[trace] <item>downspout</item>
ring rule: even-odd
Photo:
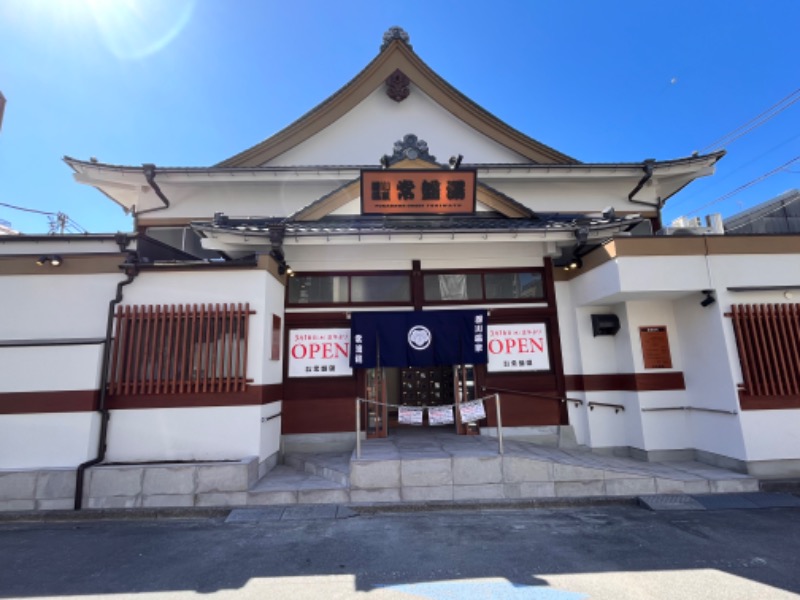
[[[134,214],[143,214],[168,209],[170,206],[170,201],[164,194],[157,183],[155,182],[156,166],[150,162],[142,165],[144,175],[148,185],[152,188],[163,204],[163,206],[139,211]]]
[[[97,457],[78,465],[76,472],[76,486],[74,500],[74,510],[80,510],[82,506],[85,470],[102,462],[105,458],[107,446],[108,423],[111,416],[106,405],[109,367],[115,308],[123,299],[122,288],[132,283],[139,273],[136,255],[131,253],[124,263],[119,266],[126,273],[126,279],[117,284],[115,297],[109,302],[106,331],[101,369],[98,409],[101,418]],[[122,251],[127,247],[130,237],[123,234],[116,239]]]
[[[139,231],[138,220],[138,215],[165,210],[170,208],[170,202],[159,186],[155,181],[156,171],[156,165],[151,163],[142,164],[143,173],[148,184],[153,190],[164,205],[140,211],[134,209],[133,213],[134,219],[134,230],[138,233]]]
[[[652,178],[654,169],[655,159],[646,159],[643,163],[642,167],[645,174],[640,180],[632,191],[628,194],[628,201],[632,203],[643,205],[655,208],[657,212],[656,221],[657,228],[661,228],[661,210],[663,203],[659,197],[655,203],[653,203],[635,199],[634,197],[647,183]]]

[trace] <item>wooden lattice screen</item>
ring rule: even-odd
[[[783,398],[791,404],[800,399],[800,304],[768,304],[764,305],[733,305],[731,313],[739,354],[743,377],[741,396],[744,408],[755,408],[759,401],[773,401]],[[745,406],[745,400],[753,400],[753,406]]]
[[[116,313],[115,331],[109,369],[109,395],[114,396],[154,394],[208,393],[246,391],[247,340],[250,309],[248,304],[197,305],[147,306],[118,306]]]

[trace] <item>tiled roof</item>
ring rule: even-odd
[[[287,235],[316,235],[376,233],[445,232],[548,231],[569,231],[584,227],[590,230],[627,229],[639,223],[643,219],[634,215],[604,217],[600,215],[549,213],[540,213],[532,217],[515,219],[499,216],[480,216],[476,215],[423,217],[419,216],[331,216],[315,221],[295,221],[273,217],[240,219],[217,215],[212,222],[196,222],[191,225],[199,231],[211,232],[215,231],[246,235],[266,234],[272,229],[282,228]]]

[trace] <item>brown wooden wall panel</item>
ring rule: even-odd
[[[81,390],[75,391],[18,392],[0,393],[0,414],[62,413],[73,412],[87,412],[97,410],[99,395],[99,390]]]
[[[210,393],[246,393],[247,381],[246,373],[250,309],[248,304],[229,304],[117,306],[109,372],[109,395],[115,397]]]
[[[742,410],[770,410],[793,409],[800,409],[800,395],[768,396],[752,396],[740,391],[739,395],[740,405]]]
[[[743,380],[740,386],[740,403],[743,410],[794,408],[800,407],[800,304],[740,305],[731,306],[732,322],[736,339]]]
[[[588,392],[601,391],[658,391],[681,390],[686,389],[684,374],[680,372],[664,372],[660,373],[641,373],[570,375],[565,375],[566,387],[567,391],[584,391]]]
[[[566,420],[562,415],[562,402],[555,400],[543,399],[527,396],[516,395],[508,393],[500,393],[501,407],[501,415],[503,427],[542,426],[548,426],[566,424]],[[494,400],[488,400],[484,403],[487,414],[486,422],[489,427],[497,427],[496,412]],[[551,390],[546,394],[557,396],[556,390]]]
[[[282,434],[310,433],[327,433],[351,431],[355,433],[355,393],[354,396],[298,399],[284,402],[282,409]]]

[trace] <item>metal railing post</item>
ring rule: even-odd
[[[356,455],[357,459],[360,459],[361,455],[360,425],[360,398],[356,397],[355,403],[356,435]]]
[[[504,454],[503,440],[502,427],[501,408],[500,403],[500,397],[498,393],[495,393],[495,400],[496,412],[497,424],[498,438],[499,452],[501,455]]]

